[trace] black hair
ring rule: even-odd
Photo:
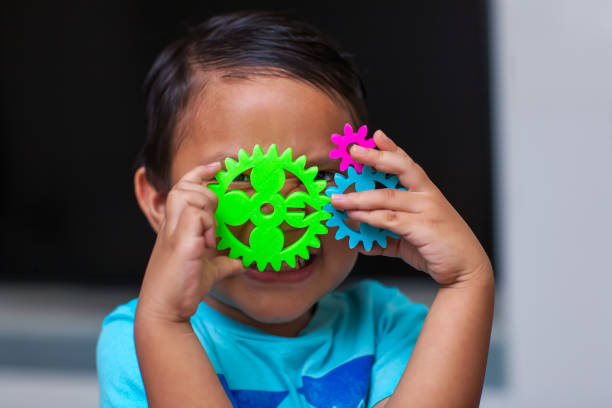
[[[213,17],[193,28],[182,38],[168,46],[159,54],[147,76],[144,85],[146,109],[146,141],[138,157],[137,166],[145,166],[147,179],[159,192],[167,192],[170,188],[170,167],[176,144],[175,135],[179,118],[188,104],[194,87],[194,76],[195,72],[208,73],[218,71],[240,76],[247,76],[260,74],[286,76],[310,83],[346,105],[355,120],[361,123],[368,121],[363,84],[352,59],[348,54],[341,52],[336,43],[312,26],[283,13],[259,12],[235,12]]]

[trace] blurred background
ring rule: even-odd
[[[132,181],[134,159],[145,137],[142,81],[158,52],[187,28],[217,13],[244,9],[287,10],[335,37],[345,50],[353,54],[364,78],[370,112],[369,129],[382,128],[418,161],[474,230],[493,259],[497,280],[496,312],[482,407],[605,406],[612,398],[609,369],[612,364],[611,272],[612,234],[612,96],[612,4],[608,1],[497,0],[456,3],[423,0],[414,2],[310,2],[306,3],[226,1],[158,3],[154,2],[4,2],[2,6],[1,137],[3,198],[0,202],[0,403],[1,407],[93,407],[98,405],[94,347],[103,317],[116,307],[136,296],[155,237],[134,200]],[[399,287],[414,300],[430,304],[437,290],[434,281],[391,260],[374,259],[362,258],[347,284],[368,276]]]

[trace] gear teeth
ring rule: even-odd
[[[248,161],[250,158],[249,154],[243,149],[240,149],[238,153],[238,157],[239,161]]]
[[[315,248],[320,248],[321,244],[320,239],[315,236],[313,236],[312,239],[308,245],[309,246]]]
[[[305,168],[306,162],[306,157],[305,155],[301,155],[303,156],[299,156],[295,161],[295,164],[298,168],[303,169]]]
[[[291,148],[287,148],[281,155],[280,157],[283,161],[288,160],[288,161],[292,161],[292,150]]]
[[[286,258],[285,261],[290,268],[295,268],[296,264],[296,260],[295,256],[290,256]]]
[[[340,224],[339,223],[335,218],[331,218],[325,222],[328,227],[334,228],[332,227],[339,227]]]
[[[334,182],[338,185],[340,185],[347,182],[348,180],[348,178],[347,178],[340,173],[336,173],[334,176]]]
[[[342,239],[348,235],[348,233],[343,229],[338,229],[336,233],[335,238],[338,240]]]
[[[252,157],[254,159],[259,158],[264,156],[264,152],[262,148],[259,144],[256,144],[254,147]]]
[[[305,260],[308,260],[310,256],[310,254],[306,246],[303,246],[298,249],[297,254]]]
[[[331,135],[331,140],[335,145],[339,146],[341,143],[344,137],[345,136],[335,133]],[[336,150],[338,149],[333,149]]]
[[[324,211],[322,212],[325,213],[321,216],[320,221],[324,221],[330,219],[331,219],[332,215],[330,212]],[[328,229],[324,226],[322,226],[322,229],[326,230],[323,232],[317,232],[320,233],[326,234]]]
[[[365,139],[367,135],[367,127],[366,125],[362,125],[358,130],[357,133],[357,137],[362,140],[365,141]]]
[[[268,158],[277,159],[279,156],[278,150],[276,145],[274,144],[272,144],[269,148],[267,154],[267,156]],[[280,266],[279,267],[280,269]]]
[[[215,176],[215,177],[219,182],[219,184],[223,183],[223,179],[225,179],[229,177],[229,172],[222,170],[220,170]]]
[[[340,194],[343,192],[337,187],[335,187],[331,186],[333,187],[329,187],[325,190],[325,194],[327,194],[330,198],[332,194]]]
[[[303,174],[305,178],[308,178],[305,180],[302,181],[312,182],[316,176],[318,172],[318,169],[316,165],[305,170]]]
[[[345,137],[349,136],[353,136],[354,135],[352,127],[349,123],[346,123],[344,127],[344,133]]]
[[[238,167],[238,162],[233,159],[229,157],[225,159],[225,166],[228,171],[230,171]]]
[[[312,194],[320,194],[327,186],[327,181],[323,180],[317,180],[313,182],[313,189]]]
[[[324,235],[328,233],[328,229],[325,225],[321,224],[320,223],[315,232],[316,234],[320,234]],[[331,217],[331,214],[330,215]]]
[[[275,271],[279,271],[282,265],[282,260],[279,258],[271,261],[270,263]]]
[[[377,241],[381,247],[385,248],[387,245],[387,237],[385,236],[381,236]],[[392,233],[388,234],[391,236]],[[365,249],[368,250],[369,252],[369,249]]]
[[[266,261],[257,260],[256,262],[257,268],[261,271],[263,271],[265,268],[268,262]]]
[[[322,207],[330,203],[331,202],[330,198],[326,195],[322,194],[318,194],[320,195],[317,195],[317,207]]]
[[[250,253],[245,253],[242,255],[243,259],[243,264],[245,267],[249,267],[253,262],[254,260]]]

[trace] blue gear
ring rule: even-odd
[[[325,224],[329,227],[338,227],[335,238],[339,240],[347,236],[349,237],[349,247],[354,248],[361,240],[366,251],[370,251],[375,240],[384,249],[387,245],[387,235],[397,239],[398,235],[386,229],[378,228],[362,222],[359,227],[359,231],[355,231],[344,222],[349,218],[344,211],[337,210],[330,204],[323,206],[323,210],[327,211],[333,215]],[[348,176],[346,177],[339,173],[335,174],[334,179],[336,186],[329,187],[324,191],[329,197],[333,194],[342,194],[350,185],[354,184],[357,192],[375,189],[375,182],[379,182],[388,188],[394,188],[406,191],[404,187],[398,187],[399,182],[396,176],[392,175],[388,175],[379,171],[373,172],[371,167],[364,166],[361,174],[357,173],[353,166],[348,166]]]

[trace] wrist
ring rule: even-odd
[[[141,296],[138,301],[135,313],[135,324],[140,324],[148,326],[171,327],[180,327],[183,325],[190,323],[190,316],[171,311],[171,308],[164,307],[156,302],[152,302],[148,299]]]
[[[477,287],[480,288],[494,290],[495,282],[492,266],[488,258],[477,266],[470,268],[459,274],[455,281],[451,283],[441,285],[441,287],[452,288]]]
[[[134,323],[134,338],[138,349],[147,344],[155,344],[159,342],[165,343],[165,339],[183,337],[186,335],[196,335],[189,320],[169,320],[163,317],[149,314],[137,308]]]

